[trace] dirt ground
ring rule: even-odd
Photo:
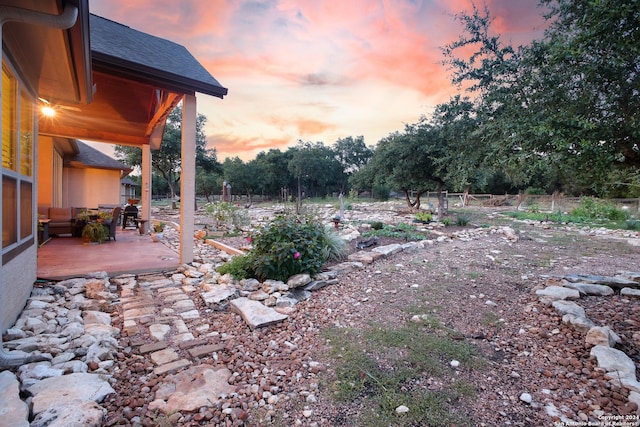
[[[435,320],[448,337],[469,344],[476,352],[474,358],[482,363],[453,366],[450,360],[440,360],[442,369],[437,376],[426,371],[406,384],[407,408],[412,411],[411,394],[417,390],[446,390],[462,380],[472,388],[467,396],[455,397],[447,403],[460,421],[456,425],[481,426],[521,426],[582,425],[607,425],[601,420],[608,416],[628,416],[629,425],[637,425],[638,406],[628,401],[629,391],[607,377],[591,356],[584,334],[565,324],[553,308],[540,302],[535,291],[567,274],[613,275],[627,271],[640,272],[640,239],[637,235],[586,229],[558,224],[529,223],[514,221],[491,211],[474,212],[468,227],[438,228],[430,234],[433,243],[423,249],[401,252],[340,277],[339,283],[314,292],[309,300],[299,304],[285,326],[272,326],[270,331],[261,332],[260,339],[266,342],[273,336],[289,335],[296,348],[289,362],[293,365],[313,366],[311,374],[288,379],[279,389],[286,398],[271,406],[256,401],[247,405],[249,417],[245,425],[302,425],[319,426],[382,425],[363,418],[363,412],[372,410],[370,398],[365,391],[348,402],[335,399],[335,388],[342,361],[325,332],[329,330],[362,331],[380,325],[390,328],[406,326],[416,314]],[[621,338],[616,348],[622,350],[640,367],[640,300],[624,298],[617,292],[611,297],[582,297],[578,302],[595,325],[608,326]],[[363,349],[382,366],[399,349]],[[502,234],[489,231],[491,225],[509,226],[517,233],[518,241],[510,241]],[[455,425],[411,423],[399,415],[397,421],[385,425]],[[455,231],[484,230],[473,236],[453,236]],[[258,367],[278,364],[259,357]],[[240,238],[220,239],[234,245]],[[231,419],[226,425],[242,425],[241,421]],[[379,244],[393,243],[395,239],[385,238]],[[451,236],[438,242],[434,236]],[[213,425],[193,422],[189,425]],[[352,240],[351,251],[357,250]]]

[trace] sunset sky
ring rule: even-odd
[[[447,101],[456,90],[451,85],[440,48],[459,37],[461,26],[452,16],[464,10],[471,11],[471,0],[117,0],[89,0],[90,12],[153,35],[183,44],[230,93],[223,99],[198,94],[198,112],[208,116],[205,130],[209,148],[216,147],[220,162],[227,157],[238,156],[246,161],[254,158],[258,152],[276,148],[284,151],[299,140],[324,143],[330,147],[339,138],[362,135],[367,145],[373,146],[389,133],[403,129],[405,123],[415,123],[421,115],[430,113],[436,104]],[[534,37],[539,37],[544,23],[536,0],[486,0],[494,19],[493,29],[515,45],[525,44]]]

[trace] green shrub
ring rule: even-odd
[[[327,260],[325,255],[335,252],[335,248],[329,249],[331,243],[326,237],[328,232],[322,224],[312,216],[298,216],[291,214],[285,214],[276,217],[268,226],[262,227],[254,237],[252,253],[255,276],[258,280],[271,279],[286,281],[290,276],[301,273],[315,274],[319,272]]]
[[[382,222],[376,221],[371,224],[371,228],[374,230],[381,230],[384,228],[384,224]]]
[[[630,230],[640,230],[640,220],[631,218],[632,219],[627,219],[625,223],[625,229]]]
[[[423,222],[428,222],[432,221],[433,217],[431,213],[430,212],[420,211],[419,211],[414,216],[416,220]]]
[[[539,205],[537,203],[533,203],[528,207],[528,211],[532,213],[540,213],[541,210]]]
[[[458,213],[456,220],[456,224],[459,226],[467,226],[470,222],[470,217],[468,214],[460,213],[459,215]]]
[[[445,227],[448,227],[452,225],[453,224],[453,220],[450,218],[443,218],[441,222],[443,223]]]
[[[341,259],[346,256],[348,251],[348,247],[347,242],[343,239],[336,233],[330,228],[325,228],[324,233],[321,244],[321,250],[324,260],[336,260]]]
[[[382,229],[374,228],[372,224],[372,230],[364,232],[362,236],[366,238],[374,236],[383,237],[388,237],[402,239],[406,241],[417,241],[427,239],[428,232],[418,231],[415,226],[404,223],[400,223],[394,226],[389,226],[383,225]]]
[[[240,280],[253,277],[255,273],[253,267],[254,259],[251,253],[244,255],[239,255],[232,257],[232,259],[217,269],[219,273],[224,274],[229,274],[236,279]]]
[[[626,211],[619,209],[612,203],[599,199],[588,197],[586,197],[581,199],[579,206],[572,211],[573,216],[591,219],[606,219],[614,221],[625,220],[630,216]]]

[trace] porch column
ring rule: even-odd
[[[189,263],[193,261],[194,247],[194,218],[195,196],[195,177],[196,135],[196,99],[195,95],[186,95],[183,97],[182,118],[182,128],[181,161],[182,162],[180,183],[180,263]]]
[[[150,145],[145,143],[142,147],[141,181],[141,207],[140,218],[149,221],[151,216],[150,214],[151,210],[151,182],[152,176],[151,155],[152,157]],[[141,226],[149,227],[148,222],[140,224]],[[146,232],[148,230],[142,230]]]

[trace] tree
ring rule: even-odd
[[[549,25],[542,39],[516,49],[502,43],[499,37],[490,34],[490,17],[487,8],[482,15],[474,6],[472,14],[461,14],[457,17],[465,24],[465,31],[459,40],[445,47],[446,63],[452,67],[454,83],[465,84],[476,98],[474,102],[478,123],[478,131],[493,155],[496,167],[500,167],[515,183],[526,184],[532,170],[547,170],[555,175],[584,179],[579,187],[598,191],[609,178],[612,169],[628,166],[640,167],[640,130],[639,126],[640,96],[640,9],[635,0],[622,0],[613,6],[609,1],[541,0],[541,5],[547,8],[546,18]],[[453,54],[473,47],[473,55],[458,58]],[[575,172],[586,170],[590,172],[583,177]]]
[[[261,164],[254,161],[245,163],[237,156],[233,158],[226,158],[223,164],[224,174],[225,180],[231,184],[235,189],[245,193],[248,199],[248,203],[252,204],[252,194],[259,190],[264,172]]]
[[[392,188],[401,190],[404,194],[407,205],[411,210],[420,210],[420,197],[430,189],[435,182],[442,182],[440,178],[434,175],[435,167],[433,160],[426,147],[432,140],[431,127],[426,123],[417,124],[405,125],[405,133],[395,132],[379,141],[376,147],[371,163],[367,167],[367,174],[375,174],[374,184],[387,184]],[[413,201],[412,198],[411,192],[416,192]]]
[[[300,202],[302,190],[302,184],[304,184],[306,194],[310,196],[323,196],[334,191],[344,191],[346,184],[345,176],[343,173],[342,166],[335,158],[335,154],[330,148],[325,146],[322,142],[315,143],[299,141],[295,147],[291,147],[292,157],[288,164],[288,169],[297,180],[298,194],[298,203]]]
[[[359,136],[355,138],[349,136],[349,137],[338,139],[332,148],[336,158],[343,167],[343,171],[348,175],[350,175],[368,163],[373,155],[373,150],[365,145],[363,136]]]
[[[175,201],[176,189],[180,178],[181,166],[182,110],[179,105],[168,116],[160,148],[152,153],[152,168],[153,172],[163,177],[167,181],[175,209]],[[206,150],[206,138],[203,129],[207,117],[198,113],[196,123],[196,165],[201,166],[208,171],[215,170],[216,166],[215,150]],[[131,166],[140,166],[142,162],[141,148],[117,145],[115,149],[116,157]]]
[[[259,190],[264,195],[279,196],[284,188],[290,192],[295,188],[295,179],[288,169],[288,165],[293,155],[293,150],[288,150],[287,152],[283,152],[278,149],[271,149],[267,152],[260,152],[252,162],[256,162],[256,170],[261,171],[262,178],[259,186]]]

